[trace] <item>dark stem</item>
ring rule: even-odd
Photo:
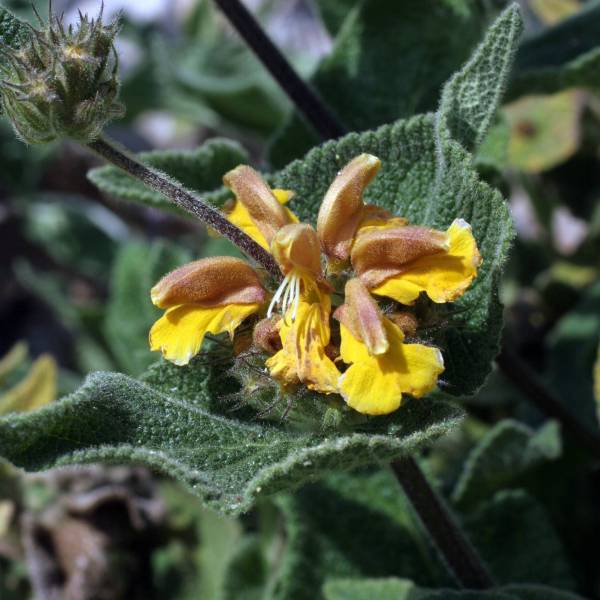
[[[550,417],[558,420],[562,426],[565,434],[570,434],[575,441],[592,453],[596,458],[600,458],[600,433],[587,427],[557,398],[541,383],[536,375],[524,361],[510,351],[504,348],[496,359],[496,363],[505,377],[518,389],[543,413]]]
[[[276,262],[270,254],[241,230],[228,221],[221,212],[206,203],[200,198],[163,173],[139,161],[125,149],[120,147],[115,143],[105,138],[101,138],[88,144],[89,148],[108,161],[163,195],[172,202],[182,209],[190,213],[228,239],[237,246],[247,255],[263,267],[277,280],[281,279],[281,272]]]
[[[392,462],[391,466],[394,473],[428,533],[441,553],[444,560],[462,587],[470,589],[486,589],[494,586],[494,582],[489,572],[474,548],[468,540],[443,501],[429,484],[420,468],[414,459],[409,456]]]
[[[266,34],[250,12],[243,5],[239,0],[214,0],[220,9],[290,98],[304,117],[316,130],[325,139],[337,138],[345,134],[346,130],[337,118],[319,98],[316,94],[298,75],[286,59]]]

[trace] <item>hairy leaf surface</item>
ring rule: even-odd
[[[402,417],[379,435],[357,433],[341,436],[304,433],[212,414],[200,406],[177,398],[176,387],[169,395],[157,391],[150,386],[120,374],[96,373],[74,394],[25,417],[10,416],[0,420],[0,454],[17,466],[32,471],[71,464],[95,462],[140,463],[177,478],[203,499],[208,506],[227,512],[240,512],[248,509],[257,497],[295,486],[318,477],[327,470],[351,468],[393,458],[414,451],[424,443],[436,438],[456,423],[461,411],[447,404],[424,401],[412,403],[402,411]],[[202,399],[201,389],[197,389],[196,398]]]

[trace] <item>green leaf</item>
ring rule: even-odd
[[[391,470],[357,473],[352,475],[340,473],[329,477],[319,484],[305,487],[293,496],[278,497],[276,501],[284,515],[287,544],[281,562],[274,589],[274,598],[290,600],[321,598],[321,589],[325,581],[332,577],[372,577],[405,576],[425,585],[451,585],[451,580],[427,540],[419,523]]]
[[[417,587],[411,580],[396,578],[366,579],[332,579],[327,582],[323,589],[325,600],[401,600],[551,600],[583,600],[580,596],[545,586],[531,585],[512,585],[485,591],[477,591],[442,589],[435,590]]]
[[[140,153],[138,158],[172,177],[191,190],[200,193],[213,190],[221,186],[223,175],[236,166],[249,160],[247,153],[238,143],[230,140],[216,138],[208,141],[194,150],[165,150]],[[188,215],[176,207],[161,194],[148,188],[142,183],[114,166],[104,166],[90,170],[87,177],[102,191],[118,198],[173,212]]]
[[[381,0],[377,2],[365,2],[348,15],[336,38],[333,50],[321,63],[311,81],[314,88],[347,128],[354,131],[360,131],[433,109],[438,105],[440,90],[445,82],[468,57],[503,0],[493,5],[487,2],[463,0]],[[271,165],[279,167],[300,156],[320,140],[298,115],[294,115],[275,136],[269,154]],[[494,70],[495,75],[504,73]]]
[[[0,6],[0,45],[4,45],[14,49],[17,49],[28,42],[30,38],[30,30],[26,24],[6,9]],[[4,56],[0,56],[0,73],[2,70],[2,63],[6,60]],[[0,114],[2,114],[2,109],[0,106]]]
[[[30,40],[30,30],[24,22],[19,19],[9,11],[0,6],[0,44],[2,44],[17,49]]]
[[[154,322],[162,313],[154,307],[150,299],[150,289],[163,275],[190,260],[189,253],[175,246],[161,242],[150,245],[141,242],[124,245],[119,252],[113,268],[110,297],[107,308],[104,328],[107,341],[121,368],[128,374],[139,375],[155,361],[155,356],[149,351],[148,340],[148,332]]]
[[[550,334],[548,351],[547,378],[550,386],[568,406],[574,412],[596,428],[600,421],[597,416],[593,388],[593,370],[597,349],[600,342],[600,282],[597,282],[587,290],[580,302],[560,320]]]
[[[362,0],[316,0],[316,4],[323,22],[328,31],[335,36],[348,17],[350,12],[360,4]]]
[[[542,94],[555,92],[572,87],[585,87],[598,88],[600,84],[600,41],[598,37],[598,30],[600,26],[600,1],[594,0],[585,4],[582,10],[571,17],[525,41],[520,47],[515,62],[515,67],[508,95],[513,98],[529,94]]]
[[[289,431],[282,428],[217,416],[198,406],[206,397],[201,368],[194,371],[197,383],[196,404],[180,399],[179,389],[172,388],[169,395],[159,392],[148,385],[119,374],[103,373],[92,374],[78,391],[58,402],[26,416],[10,416],[0,420],[0,455],[19,467],[32,471],[67,465],[93,462],[140,463],[177,478],[186,485],[209,506],[225,512],[240,512],[248,509],[256,498],[315,479],[328,470],[348,469],[412,452],[447,431],[460,417],[460,410],[447,404],[423,400],[408,404],[379,436],[360,433],[332,436]]]
[[[444,87],[440,104],[437,114],[437,128],[439,136],[449,136],[471,151],[481,144],[491,124],[506,84],[522,29],[522,22],[518,6],[514,3],[498,18],[488,31],[483,41],[463,68],[451,78]]]
[[[535,500],[522,490],[510,491],[503,490],[474,510],[464,516],[463,523],[470,539],[488,565],[498,583],[507,584],[512,582],[535,583],[542,583],[561,588],[573,589],[575,583],[565,550],[544,508]]]
[[[531,469],[544,462],[558,458],[562,450],[559,428],[555,422],[549,423],[536,432],[523,424],[510,420],[504,420],[491,429],[471,452],[464,465],[463,471],[456,484],[452,497],[454,503],[463,510],[475,507],[481,501],[491,497],[496,491],[518,483]]]

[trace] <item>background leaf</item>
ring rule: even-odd
[[[322,61],[310,82],[349,130],[360,131],[436,108],[442,85],[467,58],[503,1],[492,3],[483,1],[455,0],[381,0],[377,2],[364,2],[346,18],[336,38],[332,52]],[[300,156],[320,140],[297,114],[275,135],[269,154],[271,165],[279,167]],[[454,35],[458,29],[462,35]]]
[[[522,424],[511,420],[505,420],[498,424],[487,433],[478,445],[474,448],[465,462],[462,473],[456,485],[452,496],[455,504],[464,510],[476,506],[481,500],[491,497],[497,491],[519,482],[533,468],[543,462],[558,458],[561,453],[561,443],[558,425],[552,421],[537,432]]]
[[[221,187],[223,174],[240,164],[249,162],[247,152],[236,142],[216,137],[194,150],[169,150],[146,152],[138,154],[139,159],[169,175],[191,190],[200,193]],[[88,178],[102,191],[118,198],[147,205],[152,207],[187,215],[160,194],[148,188],[142,183],[113,166],[104,166],[90,170]]]
[[[106,338],[114,355],[125,372],[132,375],[139,375],[155,361],[155,357],[148,349],[148,333],[154,321],[160,317],[161,312],[154,307],[150,299],[149,290],[163,275],[190,260],[189,253],[174,245],[160,242],[151,245],[139,242],[124,245],[120,250],[113,268],[112,281],[112,291],[106,312],[105,325]]]
[[[519,49],[515,62],[515,67],[508,95],[512,98],[528,94],[536,94],[551,93],[572,87],[587,87],[598,88],[600,84],[600,44],[597,33],[600,26],[600,1],[592,0],[585,3],[580,12],[526,40]]]

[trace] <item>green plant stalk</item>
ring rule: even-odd
[[[162,194],[173,203],[196,217],[201,221],[215,230],[233,243],[277,280],[282,278],[281,272],[273,257],[263,248],[245,233],[226,219],[221,212],[205,202],[199,197],[165,174],[139,161],[125,149],[104,137],[91,142],[86,146],[106,160],[142,182],[152,189]]]
[[[483,562],[460,528],[435,492],[430,486],[416,462],[410,458],[392,463],[392,469],[432,539],[460,584],[465,588],[484,589],[493,586],[493,581]],[[324,140],[340,136],[348,132],[335,118],[332,122],[328,117],[333,114],[296,73],[251,15],[238,0],[215,0],[233,25],[273,76],[282,89],[295,104],[298,109],[312,124]],[[320,106],[319,110],[314,111],[314,103]],[[298,87],[303,88],[303,93],[298,93]],[[281,68],[283,62],[285,68]]]

